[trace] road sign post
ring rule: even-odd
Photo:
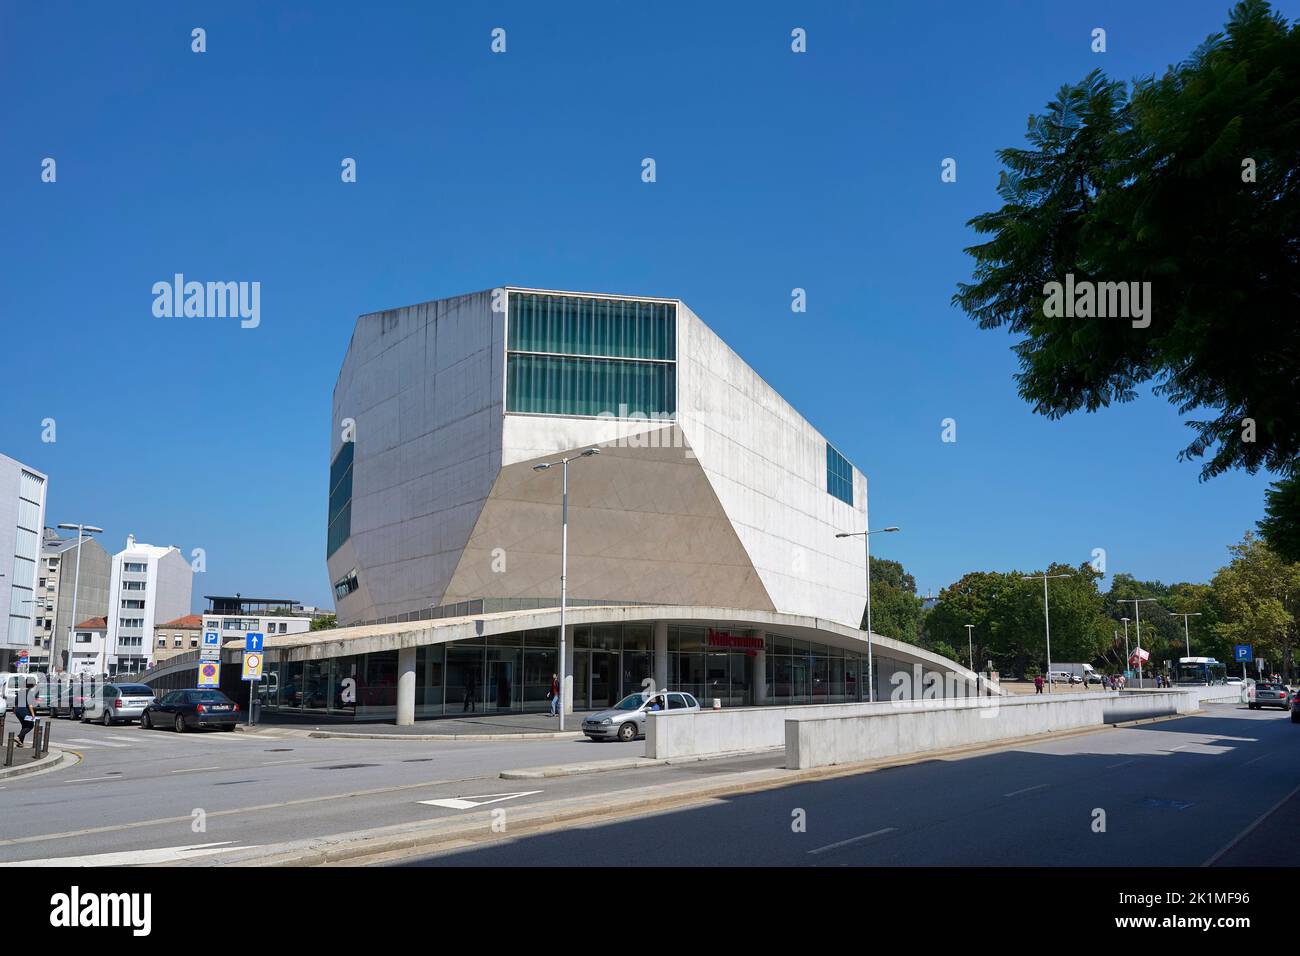
[[[255,684],[261,681],[263,674],[263,643],[264,639],[262,633],[250,632],[246,634],[242,673],[241,678],[249,683],[249,704],[248,727],[253,725],[253,716]]]

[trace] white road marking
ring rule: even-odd
[[[1136,762],[1136,758],[1133,759],[1125,760],[1111,765],[1107,765],[1104,769],[1113,769],[1127,765]]]
[[[210,767],[193,768],[173,770],[169,771],[169,773],[176,774],[223,769],[216,766]]]
[[[460,798],[452,798],[417,801],[421,804],[463,810],[543,792],[541,790],[510,793],[471,796]]]
[[[260,762],[262,766],[280,765],[303,762],[304,758],[297,758],[293,759]]]
[[[888,827],[870,833],[858,836],[807,851],[809,855],[814,855],[858,842],[891,832],[893,832],[898,828]]]
[[[1242,766],[1244,767],[1254,763],[1267,757],[1274,756],[1270,753],[1266,753],[1261,755],[1246,762]]]
[[[1004,794],[1004,797],[1011,797],[1020,794],[1048,787],[1050,785],[1045,783],[1042,784],[1020,789],[1009,793]]]
[[[67,867],[155,865],[226,852],[237,848],[232,845],[234,841],[173,847],[167,847],[79,856],[0,862],[0,867]],[[239,847],[239,849],[251,849],[256,847]]]
[[[112,743],[105,740],[97,740],[81,738],[69,738],[67,742],[72,743],[80,744],[84,746],[99,746],[118,749],[126,748],[130,745],[117,743]]]
[[[142,741],[147,742],[155,742],[142,735],[131,735],[113,734],[108,735],[110,739],[120,741],[125,741],[129,744],[137,743]]]

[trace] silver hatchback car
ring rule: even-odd
[[[134,720],[138,720],[155,696],[153,689],[144,684],[108,684],[102,686],[102,704],[97,713],[92,706],[82,711],[82,721],[97,720],[105,726],[109,726],[118,721],[130,722]]]
[[[587,716],[582,722],[582,732],[594,741],[613,739],[628,743],[644,735],[647,716],[650,712],[666,709],[671,710],[701,711],[701,707],[696,699],[688,693],[658,691],[653,694],[637,693],[630,694],[612,708]]]

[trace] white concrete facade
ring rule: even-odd
[[[33,651],[39,562],[48,484],[46,475],[0,453],[0,669],[10,669],[22,651]]]
[[[570,468],[569,597],[575,603],[719,606],[817,617],[856,628],[863,617],[864,557],[861,542],[833,535],[866,527],[867,479],[853,468],[851,505],[828,493],[825,439],[679,300],[599,296],[610,300],[669,303],[675,306],[675,413],[670,420],[645,418],[657,410],[618,409],[592,416],[525,414],[506,410],[510,297],[540,291],[506,287],[359,317],[334,391],[331,426],[331,462],[353,440],[349,533],[327,560],[341,625],[420,619],[450,605],[555,606],[560,569],[560,491],[558,470],[536,473],[531,466],[594,445],[601,453]]]
[[[191,603],[193,569],[175,546],[159,547],[138,542],[130,534],[124,549],[113,556],[110,583],[107,641],[108,673],[134,672],[152,663],[154,650],[154,632],[156,625],[172,621],[189,613]]]

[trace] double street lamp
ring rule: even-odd
[[[1042,574],[1028,575],[1023,575],[1022,580],[1036,580],[1041,578],[1043,582],[1047,668],[1048,693],[1053,693],[1054,684],[1053,680],[1050,641],[1050,619],[1047,580],[1072,577],[1071,573],[1048,574],[1044,571]]]
[[[77,600],[79,585],[80,552],[83,539],[86,533],[102,533],[103,529],[95,526],[82,523],[60,523],[57,527],[64,530],[77,530],[78,536],[76,551],[76,568],[74,576],[74,585],[68,647],[69,663],[74,642],[73,635],[77,626]],[[56,661],[58,627],[52,632],[49,669],[52,674]]]
[[[556,461],[540,463],[532,467],[534,471],[545,471],[556,465],[561,465],[563,472],[562,499],[562,542],[560,592],[559,654],[557,669],[560,699],[558,704],[559,730],[563,732],[566,700],[565,689],[566,617],[567,591],[567,547],[568,525],[568,463],[580,457],[590,457],[598,454],[598,448],[586,448],[580,455],[564,457]]]
[[[896,526],[890,526],[882,529],[868,530],[862,532],[842,533],[837,533],[835,538],[850,538],[860,536],[864,538],[866,577],[866,607],[868,642],[868,672],[867,677],[869,693],[869,702],[874,702],[874,696],[875,684],[874,679],[873,640],[871,606],[870,563],[869,538],[870,534],[898,532],[900,529]]]

